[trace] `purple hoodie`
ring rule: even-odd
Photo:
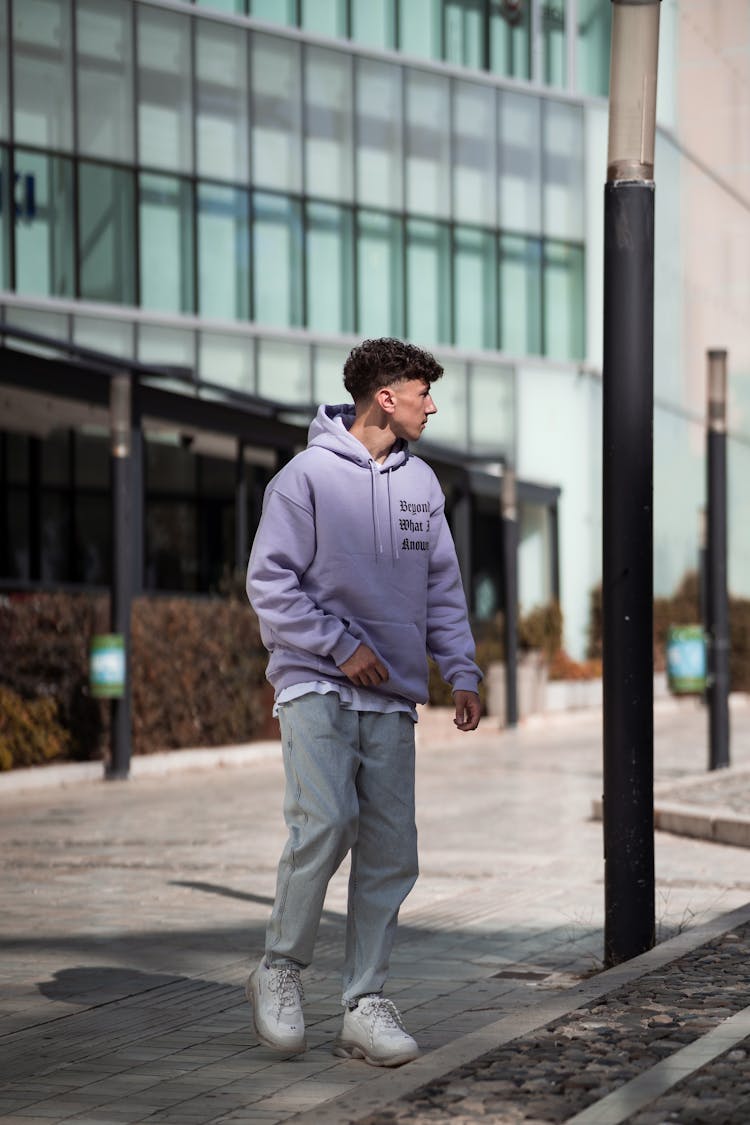
[[[247,595],[260,620],[262,640],[270,653],[267,675],[277,692],[294,684],[317,680],[349,682],[339,668],[363,642],[373,649],[388,669],[390,678],[372,691],[418,704],[428,697],[427,650],[433,656],[444,679],[454,688],[476,691],[481,674],[474,661],[474,648],[454,546],[444,515],[444,497],[434,473],[424,461],[410,454],[407,444],[398,440],[383,465],[373,460],[364,445],[348,432],[356,414],[352,405],[321,406],[310,427],[308,448],[293,458],[269,483],[248,566]]]

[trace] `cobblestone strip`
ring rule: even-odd
[[[673,1122],[679,1125],[745,1125],[750,1119],[750,1037],[720,1056],[714,1061],[687,1076],[668,1092],[651,1103],[646,1110],[637,1113],[629,1119],[629,1125],[665,1125]]]
[[[678,1058],[675,1067],[687,1060],[673,1081],[685,1076],[685,1070],[702,1064],[748,1033],[746,1009],[750,995],[745,969],[750,951],[750,923],[673,962],[665,972],[654,972],[503,1046],[425,1086],[388,1109],[359,1119],[366,1125],[388,1125],[395,1122],[471,1122],[485,1117],[497,1122],[560,1122],[572,1119],[590,1125],[615,1125],[664,1091],[665,1062]],[[626,1092],[628,1084],[634,1101],[626,1113],[613,1091]],[[742,1025],[724,1032],[724,1021],[740,1010]],[[681,1055],[688,1042],[692,1056]],[[704,1034],[714,1029],[712,1041]]]

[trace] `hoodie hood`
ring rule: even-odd
[[[375,467],[375,471],[387,472],[404,464],[410,455],[408,445],[403,439],[397,439],[390,453],[382,464],[375,462],[364,445],[349,432],[356,415],[354,404],[341,404],[339,405],[321,405],[309,428],[308,435],[308,446],[326,448],[340,456],[365,468]]]

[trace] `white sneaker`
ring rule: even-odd
[[[357,1008],[345,1010],[342,1032],[334,1044],[333,1053],[339,1057],[362,1059],[374,1066],[397,1066],[417,1058],[420,1052],[416,1041],[406,1032],[399,1012],[394,1003],[379,996],[368,996],[360,1000]]]
[[[298,1053],[305,1050],[305,1031],[302,1004],[304,998],[299,969],[290,964],[267,965],[264,957],[248,979],[245,988],[247,999],[252,1005],[255,1030],[260,1041],[268,1047],[290,1053]]]

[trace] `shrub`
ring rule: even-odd
[[[27,700],[8,688],[0,685],[0,771],[10,770],[15,767],[28,766],[66,757],[69,751],[70,737],[58,720],[58,704],[50,697],[33,700]]]

